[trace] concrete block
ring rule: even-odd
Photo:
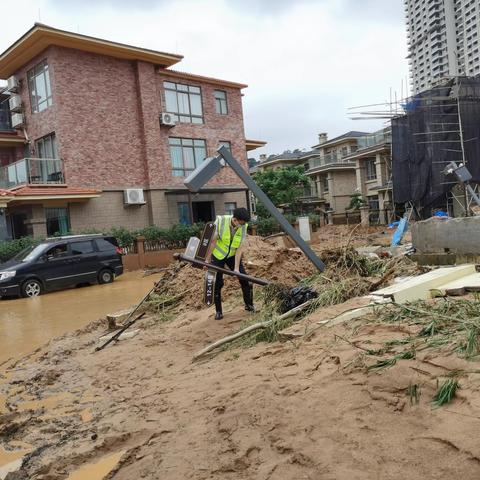
[[[441,254],[445,253],[462,254],[480,254],[480,243],[478,240],[480,236],[480,216],[475,217],[442,219],[434,217],[422,222],[413,223],[411,227],[413,245],[417,252],[424,254]]]
[[[453,281],[472,274],[476,272],[475,264],[452,267],[448,267],[440,268],[398,284],[393,285],[371,293],[374,295],[392,298],[396,303],[403,303],[418,300],[425,300],[431,297],[430,291],[441,286]]]

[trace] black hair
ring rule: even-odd
[[[243,207],[234,209],[233,213],[233,217],[237,219],[238,220],[244,221],[248,223],[250,220],[250,215],[246,208],[241,208]]]

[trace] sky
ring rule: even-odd
[[[15,0],[15,8],[8,8],[8,21],[2,23],[0,34],[0,52],[6,49],[38,21],[62,29],[160,51],[185,55],[183,60],[174,69],[248,84],[243,99],[246,138],[267,141],[266,147],[250,152],[250,156],[258,158],[259,154],[274,154],[298,148],[308,150],[317,143],[319,132],[327,132],[330,139],[351,130],[370,132],[385,126],[380,120],[351,120],[351,107],[388,102],[396,91],[399,98],[408,73],[407,54],[403,0],[102,0]]]

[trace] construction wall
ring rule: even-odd
[[[425,221],[414,223],[411,228],[413,245],[418,253],[443,253],[466,254],[480,254],[480,216],[475,217],[442,219],[440,218],[431,218]]]

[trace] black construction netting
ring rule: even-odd
[[[480,182],[480,78],[468,78],[462,77],[451,81],[446,86],[438,87],[415,96],[405,105],[406,115],[392,120],[392,153],[394,198],[396,203],[412,202],[420,212],[445,203],[445,196],[457,183],[453,176],[445,176],[443,171],[449,162],[463,162],[460,122],[462,126],[466,165],[473,177],[473,182]]]

